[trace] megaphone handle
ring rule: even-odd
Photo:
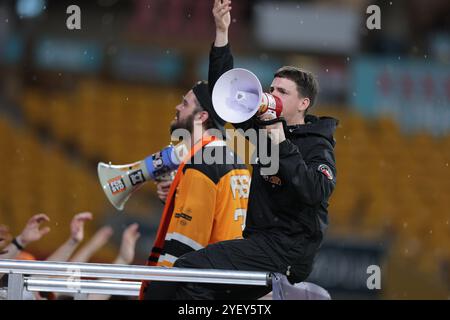
[[[285,119],[283,118],[285,117],[281,117],[265,121],[258,118],[255,119],[258,126],[265,126],[272,125],[278,122],[282,122],[284,130],[288,129],[287,128],[287,124]]]
[[[261,120],[258,118],[255,119],[255,122],[258,126],[263,127],[270,125],[272,125],[278,122],[282,122],[283,126],[283,130],[285,133],[288,132],[287,123],[284,117],[280,117],[275,119],[265,121]]]

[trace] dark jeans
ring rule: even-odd
[[[251,271],[280,272],[280,267],[274,263],[260,247],[252,239],[240,239],[221,242],[210,245],[205,248],[184,255],[177,260],[174,267],[183,268],[216,269],[228,270]],[[181,300],[225,300],[229,299],[238,300],[255,300],[271,292],[271,286],[234,285],[171,282],[151,281],[144,295],[144,299],[149,300],[170,300],[174,299]]]

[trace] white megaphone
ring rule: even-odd
[[[278,119],[281,115],[282,109],[282,103],[279,98],[267,93],[263,93],[261,84],[257,77],[250,71],[245,69],[237,68],[224,73],[218,80],[213,88],[212,99],[214,109],[218,116],[228,123],[241,123],[248,120],[257,114],[261,116],[267,113],[273,114]]]
[[[98,165],[98,175],[102,188],[108,199],[115,208],[119,210],[123,210],[125,204],[128,200],[133,192],[139,189],[146,181],[151,180],[156,181],[171,180],[180,163],[187,155],[187,147],[181,143],[176,146],[170,145],[161,151],[155,153],[140,161],[131,164],[121,165],[113,165],[100,162]]]

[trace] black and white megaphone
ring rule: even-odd
[[[283,107],[280,99],[270,94],[263,92],[261,84],[258,78],[251,71],[241,68],[237,68],[228,71],[221,76],[216,83],[213,89],[212,98],[213,106],[216,113],[220,117],[225,121],[231,123],[241,123],[246,121],[256,115],[261,116],[267,113],[271,114],[276,118],[280,118]]]
[[[100,162],[98,165],[98,175],[102,188],[108,199],[115,208],[122,211],[125,204],[133,193],[141,187],[146,182],[150,180],[157,181],[171,180],[180,163],[188,153],[187,147],[181,143],[175,146],[170,145],[160,151],[155,153],[140,161],[131,164],[121,165],[113,165]]]

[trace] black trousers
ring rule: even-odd
[[[265,252],[262,251],[256,242],[250,239],[240,239],[221,242],[210,245],[205,248],[184,255],[177,260],[174,267],[183,268],[219,269],[226,270],[280,272],[280,266],[276,265]],[[191,283],[171,282],[151,281],[144,295],[144,299],[149,300],[226,300],[230,299],[235,300],[255,300],[271,292],[272,288],[268,286],[234,285]]]

